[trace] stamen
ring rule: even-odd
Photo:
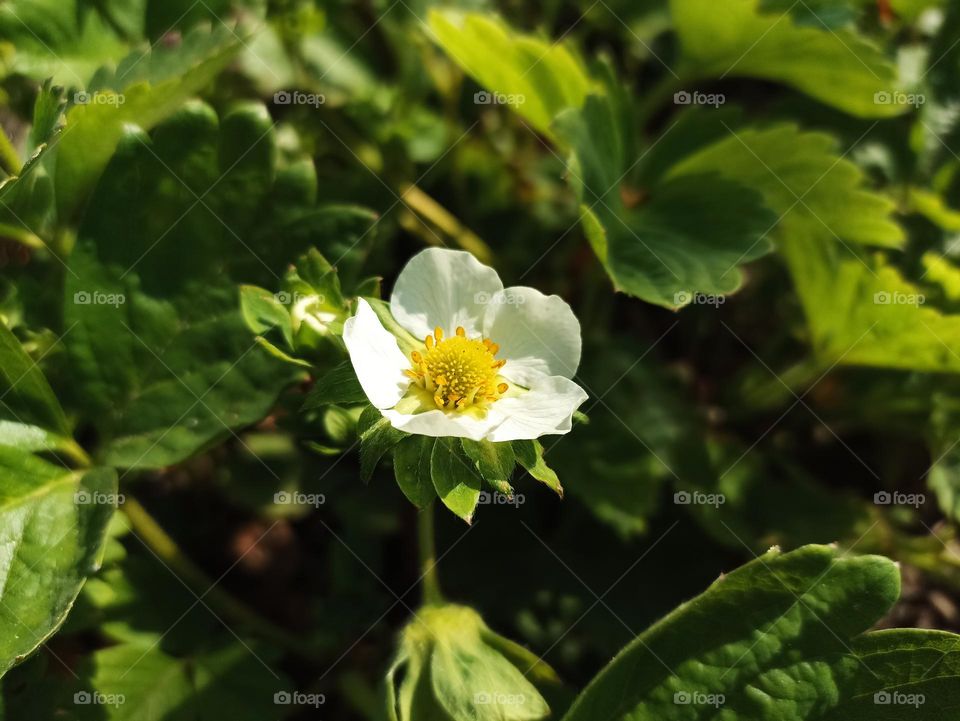
[[[435,407],[445,411],[464,411],[476,407],[483,411],[491,403],[496,401],[509,388],[497,374],[506,363],[505,359],[498,360],[494,357],[500,347],[491,340],[482,338],[469,339],[463,326],[456,326],[453,336],[445,338],[443,329],[437,326],[433,333],[424,338],[424,348],[410,352],[412,368],[404,372],[418,386],[431,396]]]

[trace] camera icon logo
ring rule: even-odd
[[[678,505],[690,505],[692,498],[690,493],[686,491],[681,491],[674,494],[674,503]]]
[[[290,92],[281,90],[282,91],[277,91],[274,95],[274,103],[278,105],[290,105],[292,102],[292,96]]]
[[[284,505],[290,504],[293,500],[292,496],[289,492],[285,491],[281,491],[274,494],[274,503]]]
[[[493,96],[489,92],[481,90],[474,94],[474,103],[477,104],[487,105],[493,103]]]
[[[693,299],[692,294],[688,291],[679,291],[674,294],[674,304],[677,306],[683,306],[689,304]]]
[[[879,491],[874,496],[874,503],[878,505],[890,505],[892,502],[892,496],[889,492],[885,491]]]
[[[689,693],[684,691],[679,691],[674,694],[673,700],[675,704],[680,705],[689,705],[691,702],[691,697]]]
[[[289,692],[285,691],[279,691],[274,694],[273,700],[275,705],[288,705],[292,703],[292,696]]]
[[[674,99],[674,103],[678,105],[689,105],[692,101],[692,97],[690,93],[686,90],[682,90],[675,93],[673,97]]]
[[[86,305],[91,303],[91,296],[89,292],[85,291],[77,291],[74,295],[74,303],[80,305]]]
[[[79,91],[74,94],[74,103],[78,105],[85,105],[90,103],[91,97],[89,92],[85,91]]]
[[[887,91],[879,91],[874,94],[874,103],[880,105],[890,105],[893,101],[893,97],[891,93]]]

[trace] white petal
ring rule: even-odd
[[[459,326],[464,327],[469,337],[479,336],[481,329],[481,320],[489,300],[504,288],[496,270],[482,264],[469,252],[435,248],[430,248],[420,252],[409,261],[397,278],[390,301],[391,313],[401,325],[421,340],[439,326],[449,335]]]
[[[589,397],[575,382],[561,376],[540,376],[532,378],[529,392],[513,397],[503,398],[493,403],[487,416],[499,416],[504,419],[486,436],[488,440],[496,442],[537,438],[544,435],[565,434],[571,429],[573,412]]]
[[[411,381],[403,372],[412,365],[400,350],[395,337],[384,328],[376,314],[365,300],[359,298],[357,313],[345,322],[343,336],[352,364],[362,387],[372,404],[381,409],[394,406],[404,395]]]
[[[409,433],[435,437],[461,437],[478,441],[488,437],[496,425],[503,422],[504,418],[488,412],[484,418],[478,418],[467,413],[445,412],[438,409],[415,414],[407,414],[392,410],[382,410],[383,414],[394,427]]]
[[[505,378],[529,388],[535,376],[560,376],[572,378],[578,367],[581,355],[581,330],[579,322],[568,304],[557,295],[547,296],[535,289],[526,287],[512,287],[506,289],[492,300],[484,319],[483,334],[501,347],[496,357],[508,360],[501,373]]]

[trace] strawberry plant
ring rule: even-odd
[[[319,0],[6,0],[0,13],[0,720],[364,719],[368,721],[723,721],[960,718],[960,403],[960,255],[960,8],[939,0],[552,2],[323,2]]]

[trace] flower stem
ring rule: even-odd
[[[440,605],[445,602],[440,588],[439,579],[436,569],[436,556],[434,518],[434,505],[432,502],[418,514],[418,540],[424,605]]]
[[[176,543],[138,501],[128,495],[121,507],[137,537],[155,554],[157,558],[198,595],[198,599],[224,618],[246,628],[255,635],[305,659],[312,660],[320,658],[319,650],[298,636],[272,623],[244,603],[220,588],[197,566],[184,553]]]

